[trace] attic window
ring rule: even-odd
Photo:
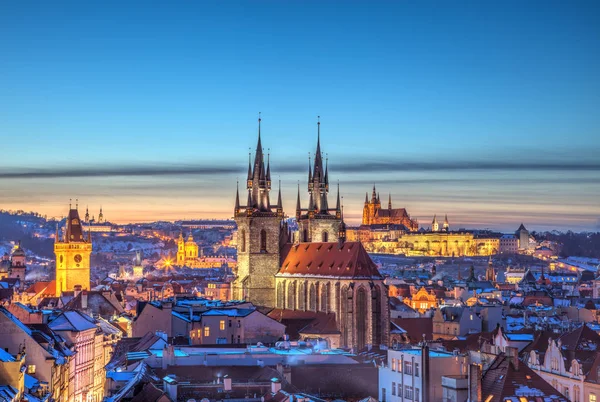
[[[328,247],[328,251],[332,251],[331,250],[333,247],[333,245],[331,245]]]
[[[321,251],[320,250],[322,247],[322,245],[320,245],[317,247],[317,251]]]
[[[309,242],[305,247],[304,251],[308,251],[310,244]]]

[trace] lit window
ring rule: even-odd
[[[394,358],[392,358],[392,363],[391,367],[392,371],[396,371],[396,359]]]
[[[220,329],[221,331],[225,330],[225,320],[221,320],[220,323]]]
[[[36,370],[36,366],[34,365],[28,365],[27,368],[27,374],[35,374]]]
[[[210,327],[206,326],[205,328],[204,326],[204,336],[206,337],[210,336]]]
[[[590,394],[589,397],[589,402],[595,402],[597,401],[596,396],[595,394]]]

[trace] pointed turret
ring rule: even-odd
[[[373,187],[371,201],[374,204],[376,204],[377,199],[376,188],[374,183]]]
[[[327,214],[329,209],[328,204],[327,198],[327,194],[326,193],[322,193],[321,195],[320,210],[319,212],[323,214]]]
[[[443,230],[445,231],[449,231],[449,224],[447,215],[446,213],[443,225]]]
[[[340,217],[341,215],[341,220],[338,233],[338,243],[341,248],[346,240],[346,227],[343,216],[343,204],[342,202],[341,208],[341,212]]]
[[[340,192],[340,188],[339,183],[338,181],[337,187],[337,191],[336,210],[336,217],[339,219],[341,219],[341,209]]]
[[[267,186],[270,190],[271,186],[271,181],[270,162],[270,153],[268,153],[267,158],[267,165],[266,176]]]
[[[369,204],[368,195],[367,191],[365,194],[365,204]]]
[[[326,187],[327,190],[329,186],[328,171],[328,156],[326,159],[325,176],[324,182]]]
[[[282,199],[281,192],[281,182],[279,179],[279,183],[278,198],[277,205],[276,210],[277,208],[277,214],[282,217],[283,213]]]
[[[388,209],[391,210],[392,208],[392,204],[391,193],[389,193],[388,205]]]
[[[308,212],[309,216],[313,216],[315,211],[314,212],[315,208],[312,192],[309,195],[309,199]]]
[[[300,191],[300,185],[298,182],[297,204],[296,207],[296,217],[299,221],[299,219],[301,215],[301,210]]]
[[[246,207],[247,212],[250,213],[250,210],[251,212],[253,208],[252,191],[250,190],[248,190],[248,195]]]
[[[308,161],[308,178],[309,190],[311,189],[312,179],[312,174],[311,157],[309,152]]]
[[[248,155],[249,156],[248,161],[248,165],[247,182],[247,186],[248,188],[252,186],[252,176],[251,157],[251,152],[249,152]]]
[[[377,204],[381,204],[380,199],[380,195],[378,191],[377,196]]]
[[[239,213],[240,209],[239,190],[239,182],[237,182],[236,187],[236,198],[235,202],[234,215],[236,215]]]
[[[85,221],[86,223],[89,222],[89,218],[90,219],[88,206],[86,206]]]

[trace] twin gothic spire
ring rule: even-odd
[[[281,193],[281,184],[279,188],[277,204],[274,211],[270,203],[271,177],[269,154],[267,154],[266,163],[261,140],[261,118],[259,113],[258,126],[258,137],[253,164],[251,152],[249,153],[248,168],[246,184],[248,195],[245,208],[240,205],[239,187],[236,192],[235,215],[240,214],[244,208],[246,213],[251,214],[255,212],[268,213],[274,212],[283,216]],[[334,209],[329,208],[327,196],[329,191],[328,161],[326,157],[324,166],[320,143],[320,116],[317,125],[317,143],[313,166],[309,155],[308,184],[309,204],[307,209],[301,209],[300,190],[298,186],[298,193],[296,211],[297,218],[305,211],[309,216],[320,215],[332,215],[339,219],[341,218],[341,207],[339,189],[339,183],[336,206]]]

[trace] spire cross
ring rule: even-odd
[[[71,197],[69,200],[69,209],[71,209],[72,201]]]

